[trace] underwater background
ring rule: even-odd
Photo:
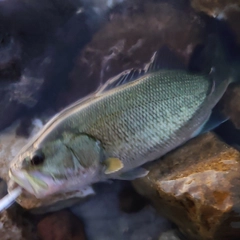
[[[135,68],[143,69],[150,61],[154,53],[165,46],[173,51],[181,65],[194,72],[210,71],[208,60],[213,56],[210,50],[202,59],[199,53],[206,44],[210,35],[215,34],[219,37],[227,54],[228,63],[233,69],[232,76],[238,78],[240,74],[238,62],[240,58],[239,46],[240,42],[240,2],[236,0],[107,0],[46,0],[38,1],[0,0],[0,179],[0,198],[7,194],[8,174],[9,163],[18,152],[28,141],[30,137],[35,135],[50,118],[73,102],[90,94],[109,79],[128,69]],[[230,118],[212,131],[197,137],[158,160],[145,166],[150,172],[149,176],[131,182],[116,180],[93,185],[95,193],[83,198],[79,196],[61,196],[61,199],[52,199],[45,202],[34,199],[15,204],[5,211],[0,213],[0,239],[24,239],[63,240],[67,239],[110,240],[177,240],[181,239],[198,240],[232,240],[240,238],[240,197],[239,193],[240,141],[240,84],[233,82],[215,108]],[[161,68],[167,67],[163,59]]]

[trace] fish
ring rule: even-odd
[[[213,66],[208,74],[194,73],[180,67],[160,67],[161,51],[154,53],[149,64],[143,69],[130,69],[109,80],[95,92],[84,98],[77,101],[53,117],[43,128],[17,155],[10,164],[9,173],[10,179],[29,193],[40,199],[48,197],[54,194],[74,191],[98,182],[108,181],[110,179],[131,180],[145,176],[149,173],[143,165],[159,158],[205,131],[215,127],[210,123],[212,111],[232,81],[228,73],[220,63]]]

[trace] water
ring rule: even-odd
[[[199,1],[192,1],[192,8],[188,1],[145,0],[78,0],[24,1],[10,0],[0,2],[0,125],[1,135],[8,143],[10,135],[17,142],[30,136],[34,126],[33,119],[40,119],[45,123],[49,118],[74,101],[83,97],[97,89],[99,85],[104,83],[110,78],[130,68],[143,68],[149,61],[154,52],[166,45],[173,50],[185,66],[190,66],[195,71],[201,71],[204,65],[192,57],[193,52],[199,44],[203,44],[208,35],[214,31],[210,26],[216,19],[212,18],[229,19],[230,28],[221,36],[229,55],[229,60],[239,59],[239,51],[240,34],[236,22],[228,10],[238,11],[234,4],[229,7],[205,6]],[[169,228],[168,222],[156,213],[154,209],[149,206],[136,213],[130,214],[122,213],[117,206],[117,193],[122,185],[118,182],[112,185],[114,191],[107,185],[100,187],[96,196],[88,201],[70,209],[85,222],[88,237],[92,240],[111,239],[118,240],[122,239],[131,240],[158,239],[162,232]],[[231,145],[240,146],[239,132],[229,120],[214,131]],[[4,155],[4,167],[11,159],[13,150],[6,149],[8,156]],[[5,135],[6,128],[20,121],[19,127]],[[229,132],[233,133],[229,138]]]

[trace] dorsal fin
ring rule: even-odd
[[[186,69],[186,67],[183,63],[182,59],[179,57],[171,50],[165,45],[162,48],[154,53],[150,61],[144,68],[146,72],[152,72],[157,71],[163,69]]]
[[[182,62],[182,60],[177,56],[166,46],[164,46],[158,51],[154,52],[153,56],[152,56],[150,61],[145,66],[143,69],[138,68],[134,68],[127,70],[126,70],[114,77],[108,80],[104,85],[100,87],[96,94],[97,96],[107,91],[130,82],[134,81],[140,77],[148,73],[157,71],[163,69],[184,69],[186,68]]]
[[[129,69],[108,80],[102,87],[100,87],[96,94],[96,96],[97,96],[107,91],[135,80],[142,76],[146,73],[145,70],[141,69]]]

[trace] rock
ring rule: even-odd
[[[119,205],[121,210],[127,213],[132,213],[137,212],[144,208],[147,204],[147,200],[137,193],[132,186],[126,186],[119,194]]]
[[[33,223],[19,206],[15,205],[14,205],[6,211],[1,212],[0,215],[0,232],[1,240],[30,240],[28,239],[35,240],[39,240],[37,234],[36,235],[36,230]]]
[[[167,231],[161,234],[160,238],[157,240],[181,240],[178,236],[176,232],[176,230],[170,230],[168,231]]]
[[[79,9],[80,13],[81,11],[85,13],[87,17],[87,23],[91,30],[93,32],[97,31],[101,26],[107,19],[107,14],[109,10],[119,3],[125,2],[124,4],[128,3],[124,0],[110,0],[112,1],[106,0],[82,0],[81,2],[83,5],[83,7]]]
[[[86,45],[79,55],[76,60],[75,66],[71,73],[67,88],[64,89],[58,97],[59,106],[64,106],[94,91],[99,85],[104,83],[110,78],[118,74],[127,69],[135,67],[143,68],[149,62],[154,52],[158,50],[164,45],[166,45],[173,50],[183,63],[187,65],[191,54],[195,46],[203,41],[205,22],[190,8],[179,9],[173,5],[166,3],[159,3],[152,1],[130,1],[117,6],[109,14],[109,21],[95,34],[94,34],[90,43]],[[178,25],[181,21],[181,27]]]
[[[207,133],[192,140],[183,146],[168,154],[161,159],[151,163],[147,167],[151,172],[145,177],[132,182],[138,192],[151,200],[152,204],[157,208],[159,212],[174,222],[179,227],[180,231],[190,239],[197,240],[212,240],[239,239],[240,233],[240,229],[239,225],[240,219],[239,211],[240,207],[240,196],[239,192],[240,182],[239,172],[240,168],[240,152],[221,141],[212,133]]]
[[[231,28],[234,32],[236,36],[236,39],[239,46],[240,44],[240,23],[239,25],[240,21],[240,2],[239,4],[239,8],[238,10],[236,9],[228,12],[226,18],[229,23],[229,24]]]
[[[213,17],[224,18],[226,13],[227,13],[232,10],[240,10],[240,2],[235,0],[217,0],[213,1],[209,0],[191,0],[191,3],[192,7],[198,11],[200,11],[204,12],[209,15]]]
[[[1,82],[16,81],[16,79],[18,79],[21,74],[21,63],[20,65],[21,57],[21,49],[20,44],[15,37],[8,32],[3,30],[0,33],[0,76]]]
[[[5,29],[1,29],[0,32],[0,113],[1,117],[0,122],[0,129],[2,129],[8,125],[12,121],[19,112],[19,108],[17,108],[14,99],[11,99],[10,86],[18,84],[19,79],[21,75],[21,49],[19,41],[10,33]],[[8,114],[4,113],[8,112]]]
[[[17,226],[16,222],[15,222],[8,216],[7,212],[2,212],[4,213],[0,213],[0,231],[1,239],[4,240],[12,239],[17,240],[21,240],[25,239],[22,237],[22,227]]]
[[[217,17],[215,18],[222,19],[227,20],[227,21],[232,29],[236,35],[238,43],[239,45],[240,43],[240,29],[239,25],[240,17],[240,1],[236,0],[214,0],[216,1],[208,0],[191,0],[191,4],[193,8],[199,11],[203,12],[212,17]]]
[[[8,126],[21,116],[32,115],[37,108],[39,114],[39,109],[46,111],[46,108],[52,108],[58,91],[63,88],[68,74],[72,68],[72,62],[76,54],[89,39],[88,29],[87,29],[84,16],[75,14],[80,4],[76,0],[62,1],[37,1],[20,1],[12,0],[10,1],[0,1],[0,116],[0,131]],[[52,90],[54,88],[54,95]],[[8,112],[8,114],[3,113]]]
[[[240,85],[238,84],[232,84],[227,90],[223,97],[223,98],[220,103],[223,109],[223,113],[227,116],[229,116],[236,128],[240,129],[240,107],[239,103],[240,99]]]
[[[171,224],[164,218],[158,215],[157,211],[152,206],[148,205],[137,212],[133,212],[130,214],[123,212],[119,207],[118,200],[119,202],[119,193],[128,187],[130,183],[125,181],[113,181],[110,183],[99,183],[95,185],[96,195],[81,204],[71,207],[71,211],[77,216],[84,221],[85,229],[88,240],[124,240],[122,239],[131,240],[157,240],[161,233],[171,229]]]
[[[6,195],[7,193],[7,184],[4,180],[0,178],[0,199]]]
[[[1,158],[0,165],[0,177],[6,181],[9,181],[8,172],[10,162],[22,147],[27,143],[27,139],[23,137],[17,137],[15,133],[15,132],[19,125],[18,121],[11,126],[3,131],[0,132],[0,160]]]
[[[67,210],[64,210],[50,214],[45,217],[38,223],[37,227],[38,233],[41,238],[41,240],[84,240],[86,239],[85,234],[83,223],[74,215],[69,211]]]

